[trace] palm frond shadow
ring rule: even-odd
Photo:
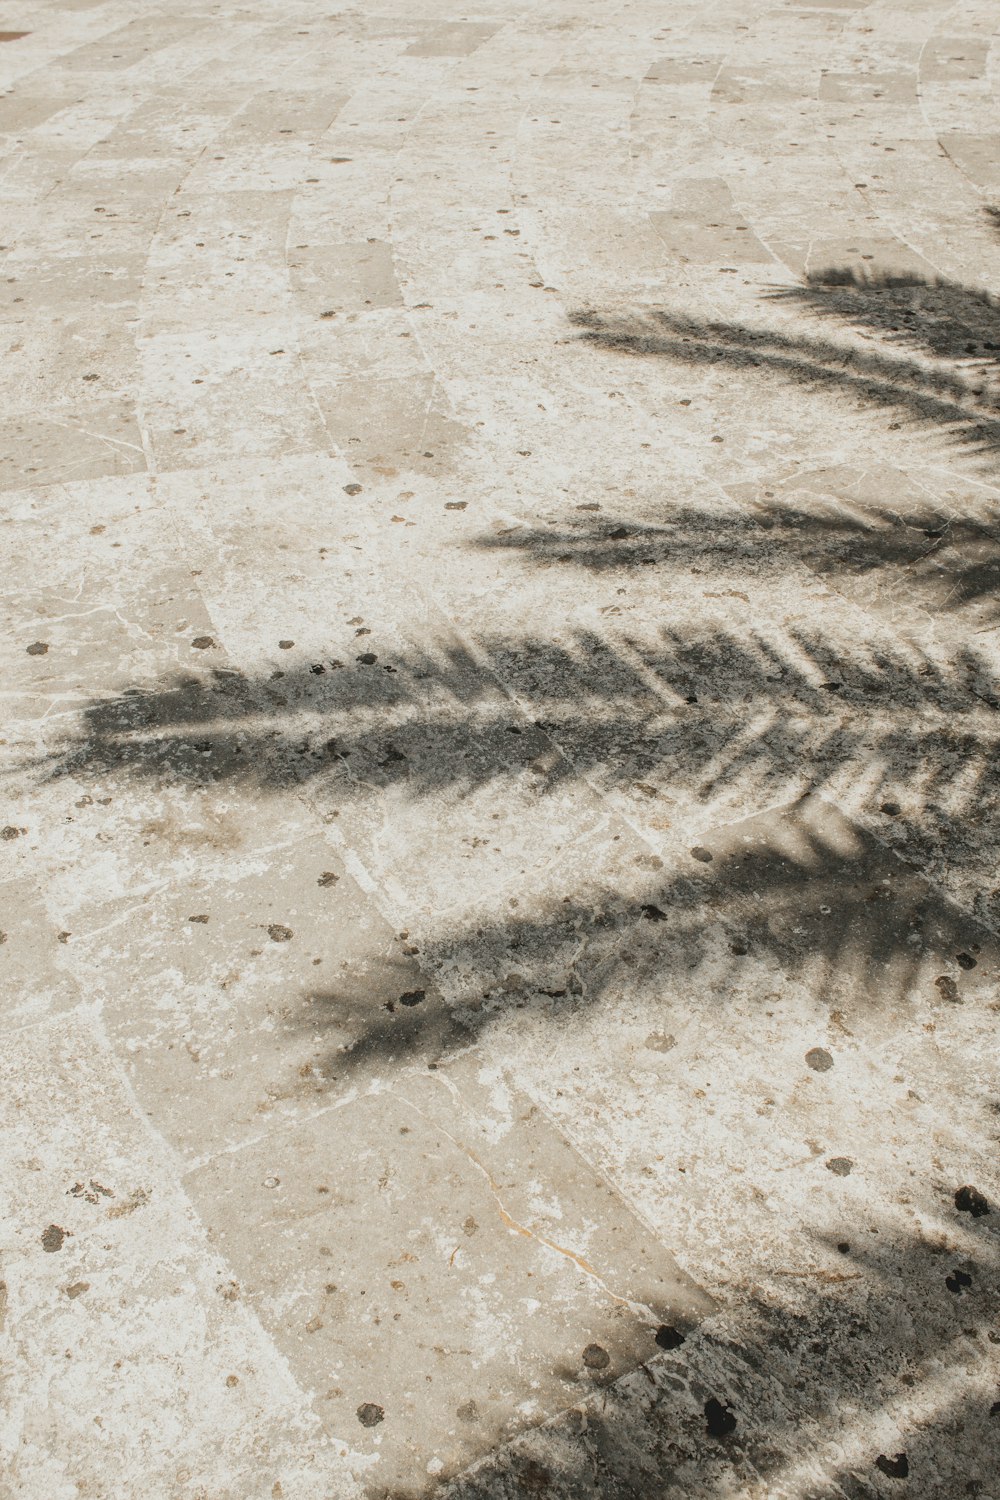
[[[946,430],[953,438],[992,461],[1000,447],[1000,384],[996,381],[997,350],[1000,345],[1000,304],[983,291],[960,284],[909,277],[861,278],[849,269],[832,268],[808,277],[804,285],[773,292],[773,299],[807,306],[812,313],[877,330],[883,337],[883,347],[868,349],[819,337],[734,322],[695,319],[661,310],[631,315],[607,315],[584,309],[570,315],[584,340],[625,354],[662,357],[693,366],[722,366],[770,374],[813,390],[848,395],[867,405],[894,410],[915,423]],[[919,349],[925,359],[906,358],[897,349]]]
[[[873,1035],[886,1015],[909,1003],[928,1014],[981,998],[1000,975],[1000,949],[993,939],[873,838],[861,832],[823,799],[812,796],[711,833],[670,873],[633,882],[628,894],[617,883],[550,900],[526,916],[510,913],[498,920],[473,922],[439,932],[423,942],[421,964],[453,996],[449,1004],[432,986],[417,999],[375,999],[367,985],[355,994],[326,989],[309,995],[299,1022],[324,1050],[320,1072],[329,1083],[351,1084],[402,1065],[434,1065],[491,1033],[509,1037],[524,1012],[543,1016],[554,1025],[570,1024],[582,1011],[627,997],[630,1011],[640,1005],[651,1029],[686,1023],[692,985],[717,995],[781,995],[791,1007],[836,1011],[841,1026],[863,1025]]]
[[[807,274],[803,285],[780,289],[772,294],[772,300],[806,306],[811,312],[857,327],[873,328],[885,344],[912,348],[939,359],[958,362],[965,377],[986,376],[1000,363],[1000,302],[984,289],[941,278],[931,280],[914,275],[862,274],[853,268],[828,268]]]
[[[450,787],[467,792],[501,778],[524,779],[542,795],[566,780],[586,777],[608,790],[624,786],[644,797],[683,795],[705,798],[734,785],[780,799],[807,776],[816,790],[847,772],[855,783],[868,777],[872,796],[902,777],[914,810],[947,797],[954,812],[980,804],[992,781],[1000,682],[984,657],[968,646],[945,662],[915,650],[842,645],[816,630],[792,628],[780,640],[720,628],[695,636],[667,628],[648,638],[580,630],[564,645],[528,636],[497,636],[481,641],[479,660],[464,648],[408,649],[377,666],[331,663],[254,676],[220,669],[203,676],[181,676],[96,701],[83,712],[79,727],[46,754],[22,767],[41,778],[122,775],[197,786],[230,780],[270,790],[326,777],[331,795],[345,801],[397,785],[415,799]]]
[[[752,515],[686,505],[675,509],[661,522],[653,524],[611,514],[574,517],[557,526],[521,526],[479,538],[475,544],[481,550],[522,552],[540,567],[568,564],[598,573],[649,567],[668,580],[695,568],[719,577],[782,576],[795,558],[842,591],[855,581],[863,598],[873,574],[878,585],[894,584],[893,603],[897,609],[916,599],[922,612],[960,613],[972,629],[1000,619],[1000,539],[973,520],[952,516],[915,504],[905,511],[894,505],[891,515],[876,515],[841,506],[806,508],[783,500],[756,502]]]
[[[444,1489],[447,1500],[514,1500],[551,1493],[573,1500],[712,1500],[737,1493],[772,1496],[776,1500],[874,1500],[904,1492],[935,1500],[990,1494],[999,1452],[996,1401],[970,1373],[995,1335],[996,1215],[959,1227],[954,1206],[942,1196],[936,1234],[882,1219],[850,1233],[850,1243],[832,1236],[815,1247],[822,1265],[804,1271],[791,1267],[788,1296],[748,1288],[741,1291],[739,1314],[708,1320],[670,1354],[653,1349],[644,1365],[494,1453]],[[883,1452],[866,1415],[888,1409],[898,1413],[893,1440]],[[733,1420],[729,1432],[710,1431],[706,1407],[715,1400]],[[955,1270],[967,1278],[955,1291]]]

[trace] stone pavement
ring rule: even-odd
[[[0,0],[3,676],[0,1327],[4,1328],[0,1495],[35,1500],[418,1500],[1000,1498],[1000,1078],[1000,787],[1000,38],[987,0],[527,2],[463,13],[428,0],[340,8],[307,0]]]

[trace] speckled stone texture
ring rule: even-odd
[[[432,1],[0,0],[0,557],[3,585],[0,817],[1,1500],[1000,1500],[1000,775],[1000,37],[987,0],[633,0],[608,6],[541,0],[461,13]]]

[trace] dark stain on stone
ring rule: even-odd
[[[746,956],[749,951],[747,943],[741,940],[736,940],[730,944],[730,952],[736,956]]]
[[[704,1413],[708,1432],[711,1436],[719,1438],[725,1437],[735,1431],[737,1423],[735,1415],[727,1406],[712,1397],[704,1404]]]
[[[971,1185],[964,1185],[957,1190],[954,1197],[955,1205],[959,1212],[965,1212],[970,1214],[974,1217],[981,1217],[991,1212],[987,1199],[978,1189]]]
[[[193,639],[191,643],[193,649],[205,650],[214,648],[216,644],[214,640],[211,636],[200,636]]]
[[[376,653],[367,652],[361,654],[356,658],[358,662],[367,665],[374,665],[378,659]]]
[[[6,841],[10,841],[18,838],[21,834],[21,830],[13,825],[6,825],[0,832],[0,838]]]
[[[526,1494],[538,1494],[547,1491],[551,1484],[551,1475],[545,1467],[533,1459],[528,1459],[524,1464],[520,1474],[520,1486]]]
[[[612,1360],[607,1350],[600,1345],[592,1342],[586,1346],[582,1353],[582,1359],[585,1366],[592,1370],[602,1370],[607,1368]]]
[[[956,961],[960,968],[967,971],[973,969],[977,966],[977,961],[970,953],[963,951],[956,954]]]
[[[460,1421],[469,1423],[474,1422],[478,1419],[479,1413],[479,1409],[474,1399],[469,1399],[457,1407],[456,1414]]]
[[[644,1045],[646,1049],[661,1053],[670,1052],[676,1045],[676,1038],[670,1033],[650,1033],[645,1040]]]
[[[961,1003],[956,981],[949,975],[941,975],[934,982],[940,993],[942,998],[952,1003]]]
[[[71,1299],[75,1299],[90,1289],[90,1283],[83,1281],[79,1281],[70,1285],[65,1288],[66,1295]]]
[[[11,42],[21,39],[30,35],[32,33],[25,31],[13,31],[5,30],[0,32],[0,43]]]
[[[278,642],[279,649],[284,650],[290,650],[295,644],[293,640],[285,640],[283,639]]]
[[[326,871],[321,874],[316,883],[321,887],[329,887],[335,885],[339,880],[339,876],[333,872]]]
[[[189,923],[204,924],[208,923],[209,919],[209,914],[196,914],[188,917]]]
[[[56,1224],[51,1224],[42,1232],[41,1239],[43,1250],[49,1253],[54,1253],[61,1250],[68,1232]]]
[[[834,1060],[831,1054],[823,1048],[816,1047],[809,1050],[805,1055],[805,1060],[809,1068],[818,1072],[827,1072],[834,1066]]]
[[[358,483],[349,483],[343,487],[344,493],[350,496],[356,495],[362,492],[362,486]]]
[[[892,1458],[880,1454],[875,1461],[876,1467],[889,1478],[905,1479],[909,1473],[909,1465],[906,1453],[898,1453]]]
[[[850,1250],[850,1245],[847,1241],[842,1241],[837,1244],[837,1251],[842,1254],[848,1254]]]
[[[703,863],[712,862],[713,856],[710,851],[700,846],[695,846],[690,852],[693,858]]]
[[[464,511],[467,507],[467,502],[446,502],[444,507],[446,510],[459,511]]]
[[[357,1416],[360,1423],[365,1427],[371,1428],[382,1422],[385,1416],[384,1409],[379,1405],[369,1402],[364,1402],[357,1409]]]
[[[26,647],[27,654],[34,656],[39,656],[47,654],[49,647],[48,643],[37,641]]]
[[[685,1335],[672,1326],[663,1324],[656,1330],[655,1339],[656,1345],[665,1350],[672,1350],[681,1346],[685,1341]]]
[[[899,815],[901,811],[900,805],[893,801],[884,801],[880,807],[880,811],[887,816],[894,817]]]
[[[659,922],[666,920],[666,915],[661,908],[654,904],[650,903],[642,905],[641,910],[643,917],[650,921]]]
[[[964,1290],[972,1286],[972,1276],[960,1268],[956,1268],[950,1276],[946,1277],[945,1284],[948,1291],[956,1295],[961,1295]]]
[[[293,930],[286,926],[279,924],[272,924],[267,927],[268,935],[273,942],[282,943],[290,941],[293,936]]]
[[[406,992],[399,996],[399,1003],[406,1007],[413,1007],[423,1002],[427,996],[425,990],[415,990],[411,992]]]
[[[829,1171],[835,1175],[842,1177],[850,1176],[854,1163],[850,1158],[842,1157],[835,1157],[830,1159],[826,1162],[826,1166]]]

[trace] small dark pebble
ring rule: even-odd
[[[42,1233],[41,1240],[43,1250],[49,1253],[54,1253],[61,1250],[66,1236],[66,1230],[54,1224],[50,1224]]]
[[[366,665],[372,665],[376,663],[378,659],[375,653],[368,652],[360,654],[356,659],[359,662]]]
[[[950,1276],[946,1277],[945,1284],[948,1290],[955,1295],[960,1295],[964,1289],[971,1287],[972,1283],[972,1275],[957,1267]]]
[[[293,930],[286,926],[279,924],[270,924],[267,929],[268,935],[273,942],[282,943],[290,941],[293,936]]]
[[[322,887],[328,887],[337,884],[340,877],[333,872],[326,871],[321,874],[316,883]]]
[[[661,1325],[657,1330],[655,1336],[655,1342],[661,1349],[670,1350],[678,1348],[685,1342],[685,1335],[671,1325]]]
[[[356,495],[362,492],[362,486],[357,483],[351,483],[343,487],[346,494],[350,496]]]
[[[416,990],[411,992],[407,992],[399,996],[399,1003],[407,1007],[413,1007],[424,1001],[427,993],[423,990]]]
[[[974,969],[977,965],[977,961],[972,955],[964,951],[956,954],[956,961],[962,970],[969,970]]]
[[[13,825],[6,825],[0,832],[0,839],[7,841],[14,840],[20,836],[21,830]]]
[[[357,1416],[360,1423],[366,1427],[374,1427],[384,1420],[385,1415],[384,1410],[381,1406],[370,1402],[364,1402],[357,1409]]]
[[[985,1196],[976,1188],[970,1185],[964,1185],[957,1190],[954,1197],[955,1207],[961,1212],[966,1212],[975,1217],[982,1217],[990,1212],[989,1204]]]
[[[211,636],[200,636],[193,639],[191,643],[193,649],[204,650],[214,648],[216,643]]]
[[[851,1173],[854,1164],[851,1159],[844,1157],[836,1157],[829,1159],[826,1163],[827,1169],[833,1174],[841,1177],[845,1177]]]
[[[713,1397],[708,1400],[703,1407],[709,1434],[715,1437],[723,1437],[733,1432],[737,1424],[736,1417],[729,1408]]]
[[[464,511],[467,507],[467,502],[446,502],[444,507],[446,510],[459,511]]]
[[[291,649],[295,643],[291,640],[280,640],[278,643],[279,649],[284,650]]]
[[[848,1254],[850,1250],[850,1244],[845,1241],[838,1242],[837,1247],[838,1252],[842,1254]]]
[[[651,903],[642,905],[641,910],[643,917],[650,921],[659,922],[666,920],[666,915],[663,910],[654,904]]]
[[[941,975],[934,982],[944,1000],[954,1003],[961,1003],[956,981],[949,975]]]
[[[312,664],[310,667],[310,672],[316,675],[323,675],[326,670],[325,666],[322,664]]]
[[[880,809],[882,813],[888,816],[894,817],[899,815],[901,811],[901,807],[898,803],[891,801],[886,801],[881,804]]]
[[[831,1054],[823,1048],[816,1047],[809,1050],[805,1055],[805,1060],[810,1069],[819,1072],[829,1071],[834,1065],[834,1060]]]
[[[705,863],[711,862],[713,858],[712,854],[706,849],[700,846],[696,846],[690,850],[691,856],[700,862]]]
[[[885,1455],[879,1455],[875,1462],[878,1469],[888,1477],[902,1479],[906,1478],[909,1473],[909,1466],[907,1457],[905,1453],[898,1453],[891,1459]]]
[[[190,923],[205,924],[209,921],[209,914],[197,914],[189,916],[188,920]]]
[[[24,647],[29,656],[44,656],[49,648],[47,641],[32,641],[31,645]]]
[[[585,1366],[592,1370],[601,1370],[607,1368],[612,1360],[607,1350],[598,1344],[592,1343],[586,1346],[582,1353],[582,1359]]]

